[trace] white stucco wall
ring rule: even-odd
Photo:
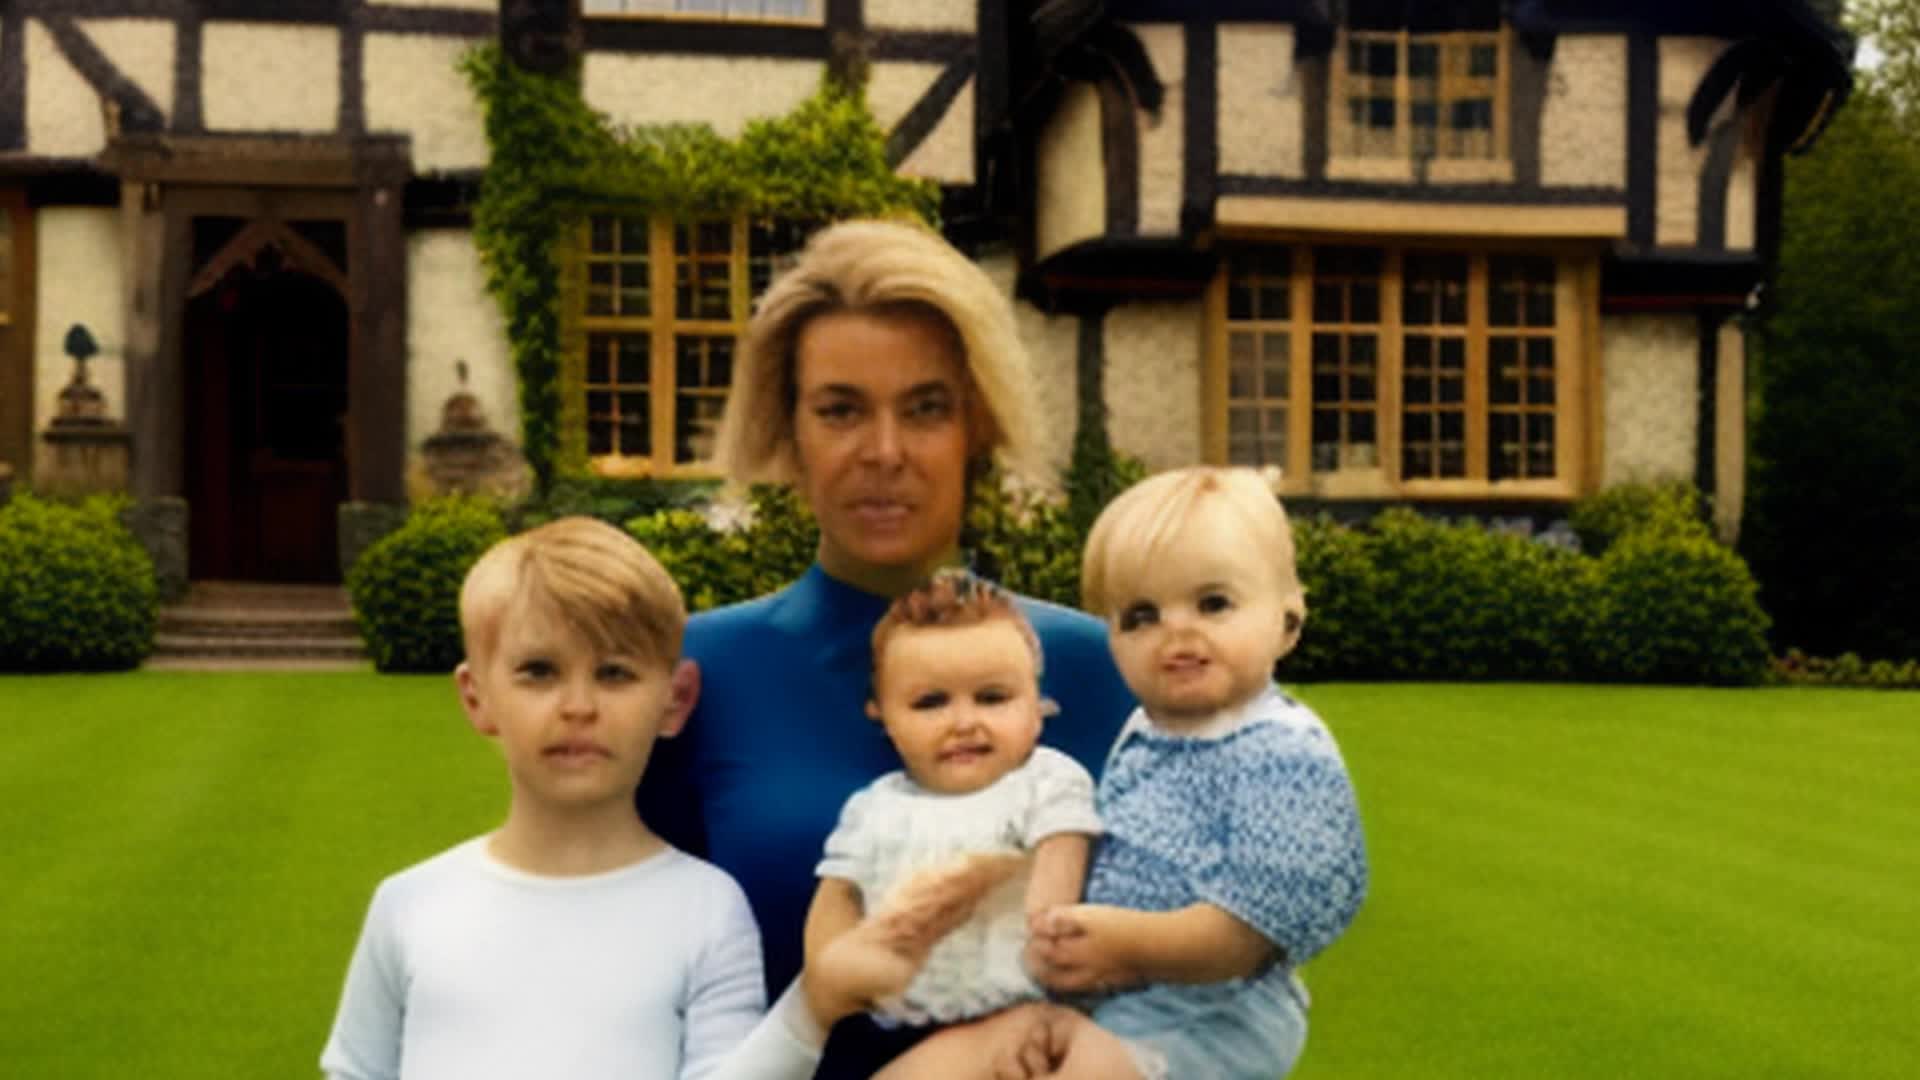
[[[871,29],[890,30],[930,30],[971,32],[977,27],[977,4],[968,0],[864,0],[862,11],[866,25]]]
[[[1751,251],[1756,244],[1758,154],[1752,134],[1743,131],[1741,146],[1736,154],[1728,185],[1725,208],[1725,242],[1728,250]]]
[[[339,31],[324,27],[213,21],[203,27],[203,116],[209,130],[300,132],[331,132],[337,129],[340,100]]]
[[[25,110],[27,150],[33,154],[52,157],[88,157],[99,152],[105,145],[105,125],[100,99],[58,48],[50,34],[34,20],[27,20],[25,47],[26,79]]]
[[[1690,146],[1686,130],[1686,109],[1702,75],[1728,43],[1719,39],[1698,37],[1667,37],[1659,41],[1659,92],[1658,161],[1656,171],[1656,244],[1689,247],[1698,245],[1698,207],[1701,171],[1707,156],[1708,142]]]
[[[586,102],[621,124],[706,123],[723,137],[736,137],[751,118],[785,115],[819,88],[823,67],[821,61],[676,55],[631,55],[588,53],[583,63],[582,90]]]
[[[168,117],[172,116],[174,104],[175,32],[171,21],[141,18],[104,18],[80,20],[78,25],[121,73],[134,83]]]
[[[70,327],[77,323],[85,325],[102,351],[88,362],[89,382],[103,392],[109,417],[126,420],[125,377],[125,321],[120,212],[117,208],[48,207],[37,211],[35,226],[38,264],[34,273],[37,309],[33,357],[35,458],[37,463],[47,451],[39,436],[57,413],[58,395],[72,377],[73,365],[63,346]]]
[[[1200,300],[1127,304],[1109,311],[1104,328],[1105,364],[1103,390],[1108,412],[1108,434],[1116,449],[1138,457],[1155,470],[1202,461],[1201,377],[1205,328],[1204,305]]]
[[[974,183],[974,101],[977,79],[969,79],[934,127],[898,167],[900,174],[956,184]],[[881,130],[890,134],[939,77],[945,65],[926,63],[874,63],[867,88],[867,102]]]
[[[1300,89],[1293,62],[1294,36],[1291,25],[1229,24],[1219,26],[1218,43],[1219,114],[1217,123],[1220,170],[1224,173],[1298,178],[1304,175]]]
[[[1623,35],[1591,35],[1569,34],[1558,37],[1547,77],[1547,94],[1541,117],[1541,176],[1544,186],[1603,187],[1623,188],[1626,183],[1627,151],[1627,41]]]
[[[1068,85],[1054,114],[1048,120],[1040,136],[1037,157],[1036,254],[1041,258],[1077,242],[1104,234],[1106,225],[1105,177],[1098,91],[1083,82]]]
[[[442,406],[459,387],[455,363],[464,359],[469,370],[468,390],[478,398],[493,429],[518,443],[520,435],[517,392],[503,319],[495,302],[485,291],[483,266],[470,233],[463,229],[416,229],[408,235],[408,409],[407,446],[413,452],[425,438],[439,429]]]
[[[1133,26],[1164,88],[1165,96],[1157,117],[1136,110],[1136,121],[1139,125],[1140,181],[1139,232],[1143,235],[1177,235],[1184,184],[1184,111],[1185,45],[1184,28],[1170,23]]]
[[[482,111],[473,91],[457,67],[461,55],[473,45],[469,40],[421,35],[377,34],[366,37],[364,48],[366,119],[370,132],[410,134],[413,167],[420,172],[483,168],[488,159]]]
[[[1605,434],[1602,485],[1669,478],[1694,479],[1698,426],[1699,373],[1698,322],[1692,313],[1611,315],[1602,317]]]
[[[1042,458],[1057,474],[1046,479],[1056,483],[1070,462],[1077,413],[1076,402],[1075,361],[1078,337],[1078,320],[1072,316],[1050,315],[1022,300],[1014,303],[1017,332],[1027,350],[1035,387],[1035,412],[1040,424],[1039,440]],[[978,262],[1005,295],[1012,296],[1018,269],[1011,254],[994,254],[981,258]]]

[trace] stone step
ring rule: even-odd
[[[295,657],[161,656],[157,655],[149,658],[143,665],[144,670],[168,672],[373,672],[373,664],[363,659]]]
[[[358,640],[358,629],[350,610],[316,611],[189,607],[170,607],[160,611],[157,626],[158,633],[186,637],[243,637],[276,638],[340,637]]]
[[[270,636],[160,633],[155,636],[154,658],[187,657],[206,657],[361,660],[367,656],[364,647],[357,637],[325,636]]]

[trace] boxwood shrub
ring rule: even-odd
[[[1300,646],[1282,665],[1283,678],[1556,679],[1578,672],[1590,559],[1513,534],[1491,532],[1471,523],[1442,523],[1401,508],[1382,512],[1364,528],[1350,528],[1323,518],[1295,523],[1300,570],[1310,612]]]
[[[1697,488],[1683,480],[1618,484],[1575,502],[1568,519],[1586,554],[1600,557],[1621,537],[1651,533],[1666,536],[1711,537],[1703,510],[1703,501]]]
[[[48,501],[20,492],[0,509],[0,669],[15,671],[104,670],[135,668],[152,650],[159,595],[152,562],[144,548],[119,519],[120,499],[96,498],[77,505]]]
[[[1655,531],[1624,536],[1600,560],[1589,659],[1599,677],[1642,682],[1701,682],[1747,686],[1762,680],[1768,659],[1765,633],[1769,623],[1757,600],[1757,584],[1740,556],[1706,536],[1664,535]]]
[[[680,586],[690,611],[700,611],[769,593],[793,581],[812,563],[817,545],[818,526],[798,495],[783,486],[754,486],[743,505],[722,504],[705,512],[679,508],[663,509],[630,519],[625,528],[650,550]],[[707,516],[738,518],[728,527],[716,528]]]
[[[1599,557],[1468,523],[1447,523],[1395,508],[1357,529],[1319,517],[1295,521],[1300,569],[1310,611],[1301,644],[1278,672],[1283,679],[1583,679],[1745,684],[1766,674],[1765,623],[1746,564],[1708,535],[1685,488],[1650,497],[1642,491],[1607,497],[1582,518],[1607,552]],[[461,656],[455,602],[460,580],[475,557],[504,532],[498,514],[481,503],[455,502],[425,507],[363,558],[348,581],[368,644],[382,670],[447,670]],[[629,519],[624,526],[663,562],[696,612],[773,592],[798,577],[815,558],[818,526],[798,496],[786,488],[760,487],[740,505],[658,509]],[[1065,604],[1077,604],[1082,542],[1064,500],[1006,487],[990,476],[975,490],[965,536],[980,569],[1021,593]]]
[[[450,671],[464,655],[458,619],[458,592],[468,569],[488,547],[507,535],[498,510],[490,503],[474,498],[450,498],[421,504],[403,525],[367,549],[348,574],[347,585],[359,629],[377,669],[384,672]]]

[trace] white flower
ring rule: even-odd
[[[722,493],[702,504],[700,511],[708,526],[719,533],[736,533],[750,528],[754,521],[753,509],[750,503],[736,494]]]

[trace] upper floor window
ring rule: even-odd
[[[1414,5],[1353,0],[1334,57],[1329,172],[1336,177],[1394,179],[1431,178],[1471,180],[1499,179],[1508,165],[1508,93],[1511,59],[1509,34],[1501,27],[1497,3],[1475,2]]]
[[[789,21],[820,22],[823,17],[824,0],[584,0],[583,13],[589,15],[643,15],[759,21]]]
[[[578,326],[571,358],[570,398],[562,407],[575,418],[566,436],[583,441],[586,456],[596,472],[619,475],[661,475],[697,467],[711,456],[712,440],[731,385],[734,355],[746,326],[751,302],[804,244],[805,229],[792,223],[721,219],[689,221],[598,215],[585,222],[574,311]]]
[[[1209,456],[1231,464],[1281,466],[1284,489],[1299,493],[1361,496],[1513,493],[1549,497],[1577,494],[1583,373],[1578,360],[1585,314],[1580,285],[1592,261],[1516,252],[1331,245],[1246,250],[1228,260],[1209,384]]]

